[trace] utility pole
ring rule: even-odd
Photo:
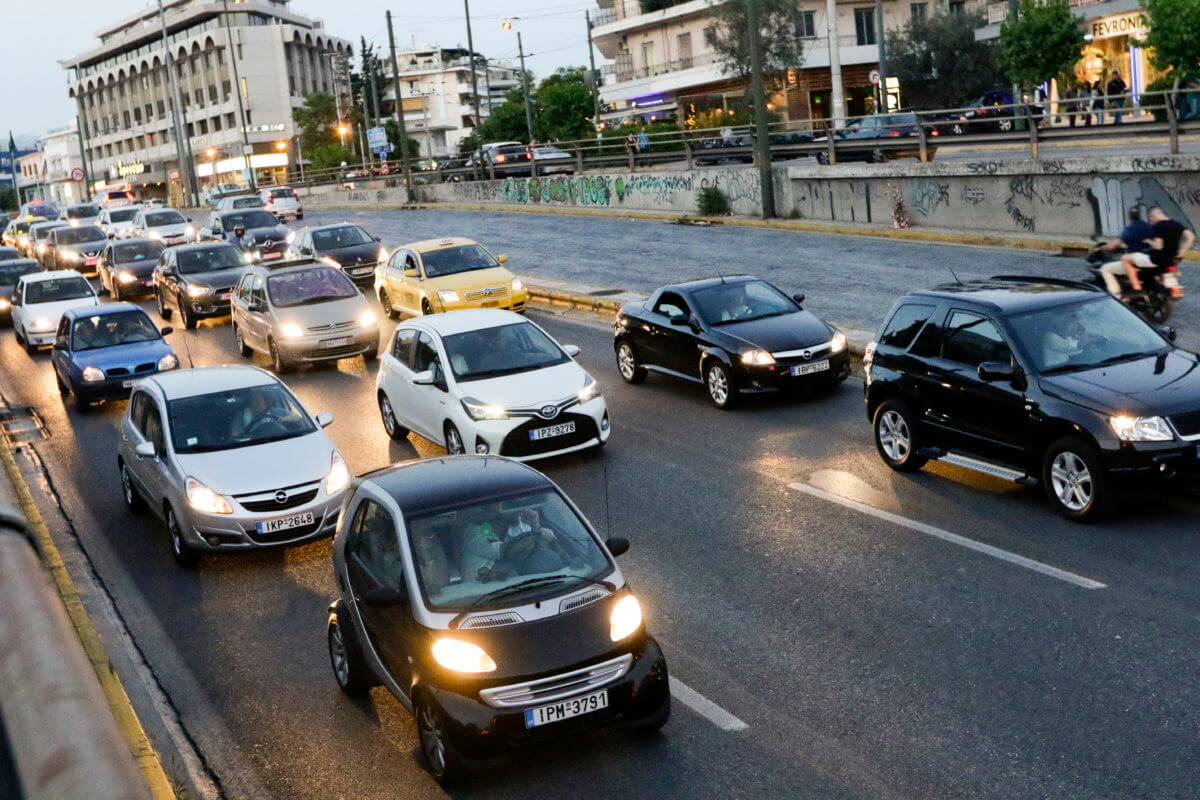
[[[475,129],[477,130],[482,122],[477,82],[475,54],[473,48],[473,42],[469,6],[469,0],[464,0],[468,44],[473,106],[475,117]],[[486,62],[485,64],[485,75],[486,73]]]
[[[223,20],[227,36],[227,40],[230,62],[233,70],[235,94],[237,101],[243,144],[243,158],[250,187],[253,191],[257,191],[255,172],[251,163],[252,149],[249,142],[245,112],[238,66],[238,55],[234,47],[229,20],[228,0],[222,0],[224,9]],[[216,175],[214,170],[213,181],[216,186]]]
[[[360,37],[360,62],[362,70],[362,76],[360,82],[360,91],[362,96],[363,110],[363,123],[360,127],[360,150],[364,165],[372,160],[362,148],[362,130],[373,126],[371,107],[371,97],[366,79],[370,68],[369,58],[367,52],[365,37]]]
[[[412,187],[407,140],[407,136],[402,101],[400,72],[396,54],[391,13],[389,9],[386,14],[389,46],[390,44],[391,64],[394,75],[395,113],[401,137],[400,147],[407,201],[411,203],[414,199]]]
[[[190,175],[190,145],[186,145],[185,132],[181,125],[180,115],[181,105],[181,97],[174,67],[174,62],[169,42],[162,0],[158,0],[158,4],[162,35],[162,42],[165,54],[165,67],[167,72],[172,95],[171,107],[175,141],[181,181],[186,180]],[[192,202],[198,204],[198,198],[193,197]]]
[[[590,12],[585,9],[585,17],[587,28],[589,54],[595,125],[598,130],[600,119],[600,105],[598,85],[598,77],[596,73],[592,33],[592,23],[590,19]]]
[[[1020,83],[1014,81],[1012,88],[1013,106],[1009,111],[1009,115],[1014,117],[1013,124],[1013,131],[1017,130],[1024,129],[1024,121],[1021,117],[1025,116],[1023,107],[1018,107],[1018,104],[1022,102],[1022,88]],[[1019,14],[1019,0],[1008,0],[1008,18],[1015,22]]]
[[[831,74],[832,126],[830,136],[834,130],[843,128],[846,118],[845,97],[842,79],[836,0],[826,0],[827,29],[830,70]]]
[[[522,84],[529,142],[533,142],[533,127],[529,89],[528,75],[525,68],[525,60],[520,30],[517,34],[520,61],[522,76]]]
[[[80,148],[81,164],[84,176],[83,183],[82,200],[87,201],[91,199],[90,178],[82,129],[82,119],[77,113],[77,135]]]
[[[763,76],[763,66],[760,19],[758,0],[745,0],[747,11],[748,44],[751,72],[751,93],[756,131],[755,142],[756,159],[760,173],[762,217],[768,219],[776,216],[773,177],[770,154],[770,146]]]
[[[890,110],[889,106],[887,82],[886,47],[885,39],[884,18],[883,0],[875,0],[876,33],[878,50],[878,67],[881,104],[876,113],[886,113]]]

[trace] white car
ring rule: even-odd
[[[263,209],[281,219],[288,218],[299,220],[304,218],[304,212],[299,200],[292,188],[284,186],[277,186],[263,189],[260,194]]]
[[[88,203],[90,204],[81,204],[71,205],[61,209],[58,219],[74,227],[84,227],[97,225],[100,209],[99,205]]]
[[[548,457],[605,444],[611,431],[606,403],[594,379],[573,360],[579,348],[560,345],[536,324],[513,312],[494,308],[456,311],[411,319],[398,326],[381,358],[377,378],[377,399],[385,431],[394,439],[404,438],[410,430],[436,443],[444,445],[449,453],[489,453],[524,460]]]
[[[59,322],[64,312],[70,309],[98,305],[100,300],[85,277],[75,270],[50,271],[22,275],[13,291],[12,308],[12,325],[17,339],[31,355],[37,348],[50,345],[54,342]]]
[[[135,236],[159,241],[168,247],[196,241],[196,232],[189,219],[184,217],[179,211],[172,209],[140,209],[134,217],[132,225]]]
[[[110,239],[130,237],[134,234],[133,221],[140,209],[133,205],[102,208],[96,225],[102,229]]]

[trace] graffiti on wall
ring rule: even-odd
[[[949,184],[926,180],[914,180],[912,184],[912,188],[910,200],[913,209],[925,218],[934,212],[938,207],[943,205],[949,207],[950,203],[949,194]]]
[[[1172,181],[1168,179],[1168,188],[1156,177],[1125,178],[1096,176],[1085,194],[1092,207],[1095,234],[1110,237],[1118,235],[1125,225],[1128,210],[1135,207],[1140,209],[1144,218],[1149,208],[1158,206],[1171,218],[1195,231],[1195,226],[1182,206],[1200,206],[1200,183],[1194,183],[1181,176]]]

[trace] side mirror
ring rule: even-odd
[[[247,307],[249,311],[257,313],[262,313],[266,311],[266,305],[260,300],[253,300],[248,303]]]
[[[979,365],[977,370],[979,378],[986,382],[1012,381],[1016,374],[1016,370],[1010,362],[995,361],[984,362]]]
[[[622,537],[611,537],[606,540],[606,545],[613,557],[618,557],[629,550],[630,544],[626,538]]]
[[[1175,343],[1177,336],[1177,332],[1174,327],[1167,325],[1162,325],[1157,330],[1168,342]]]
[[[806,296],[804,293],[793,294],[792,298],[796,303],[798,305],[802,305],[805,300]]]
[[[62,339],[57,339],[53,344],[52,349],[65,351],[68,349],[66,341]]]
[[[381,242],[381,237],[377,236],[373,236],[372,238],[376,243]]]
[[[497,255],[497,262],[500,264],[505,264],[508,260],[507,255],[503,254]]]
[[[156,457],[156,450],[154,444],[151,442],[141,442],[135,448],[135,454],[139,459],[154,458]]]
[[[568,344],[563,346],[563,350],[568,356],[572,358],[576,358],[581,352],[581,348],[575,345]]]
[[[676,326],[680,326],[688,324],[689,320],[688,314],[680,313],[670,315],[669,320],[670,324]]]
[[[328,412],[321,412],[316,415],[316,423],[322,428],[326,428],[332,424],[334,420],[332,413]]]
[[[389,587],[377,587],[366,592],[362,597],[362,601],[365,605],[373,607],[391,607],[404,605],[408,602],[405,595],[393,588]]]
[[[414,385],[434,385],[435,381],[433,370],[426,370],[415,374],[410,381]]]
[[[404,277],[414,278],[418,278],[418,270],[415,268],[405,268],[403,272]]]
[[[160,329],[160,335],[164,337],[169,335],[173,333],[174,331],[173,327],[167,326]]]

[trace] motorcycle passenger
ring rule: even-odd
[[[1161,208],[1155,207],[1149,210],[1149,220],[1152,226],[1152,236],[1146,241],[1150,248],[1144,253],[1130,253],[1125,255],[1122,260],[1134,291],[1142,291],[1142,284],[1139,274],[1139,269],[1165,269],[1180,262],[1195,241],[1195,234],[1181,224],[1169,218]]]
[[[1148,247],[1146,241],[1153,236],[1151,225],[1142,219],[1139,207],[1131,207],[1128,212],[1129,220],[1119,237],[1099,246],[1096,250],[1105,251],[1112,251],[1122,247],[1129,253],[1141,253],[1146,251]],[[1122,260],[1118,258],[1101,266],[1101,275],[1110,294],[1120,297],[1120,290],[1118,276],[1125,274],[1126,270]]]

